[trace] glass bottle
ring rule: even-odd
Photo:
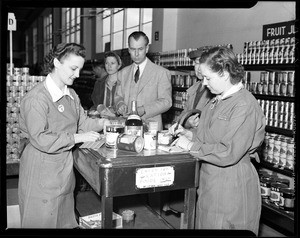
[[[138,115],[137,110],[137,103],[134,99],[131,103],[131,112],[125,122],[125,134],[139,136],[143,137],[143,123],[141,117]]]

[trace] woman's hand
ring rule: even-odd
[[[93,142],[101,139],[100,134],[94,131],[91,131],[87,132],[78,134],[74,134],[74,136],[75,144],[83,142],[89,142],[89,141]]]
[[[126,105],[127,104],[124,104],[122,105],[118,108],[117,113],[119,113],[120,115],[124,115],[123,116],[127,114],[127,109],[128,109]]]
[[[193,144],[193,142],[186,137],[184,136],[179,136],[179,138],[172,142],[171,145],[172,146],[174,146],[179,147],[185,150],[190,151],[191,148]]]
[[[188,118],[186,123],[189,127],[194,128],[196,128],[198,125],[200,120],[199,113],[197,113],[193,115]]]
[[[169,128],[170,135],[171,133],[174,136],[183,136],[183,135],[189,139],[190,140],[192,140],[193,136],[193,135],[192,131],[189,130],[184,128],[182,125],[178,124],[178,122],[174,124]]]

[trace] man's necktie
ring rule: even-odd
[[[140,74],[139,70],[139,66],[137,66],[137,69],[134,76],[135,83],[137,83],[139,79],[139,72]]]

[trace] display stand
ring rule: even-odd
[[[182,221],[181,227],[189,229],[194,229],[194,220],[196,197],[196,189],[198,185],[199,168],[199,164],[198,160],[187,153],[177,153],[172,154],[158,150],[148,151],[145,150],[139,153],[129,151],[115,150],[103,147],[97,150],[77,148],[74,152],[74,166],[101,198],[101,209],[103,220],[103,228],[112,228],[113,199],[116,197],[131,195],[151,193],[183,189],[185,190],[184,207],[184,217]]]

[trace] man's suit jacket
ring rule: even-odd
[[[158,130],[163,130],[161,114],[167,111],[172,105],[172,93],[171,76],[169,70],[155,64],[148,59],[144,70],[139,80],[139,84],[136,97],[137,107],[144,105],[145,113],[142,117],[143,120],[150,120],[158,122]],[[115,101],[117,109],[124,103],[130,108],[131,106],[131,97],[133,92],[134,78],[134,64],[131,64],[118,72],[118,79],[116,93],[115,97]]]

